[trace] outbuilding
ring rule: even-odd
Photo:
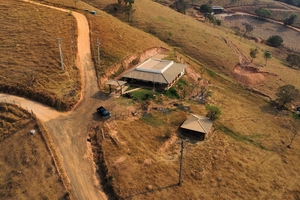
[[[210,132],[213,124],[213,121],[208,118],[204,116],[200,116],[195,114],[190,114],[180,127],[181,129],[181,133],[187,136],[191,136],[202,141],[206,139]]]
[[[186,66],[185,64],[175,63],[174,61],[166,60],[162,60],[150,58],[139,65],[131,69],[127,72],[122,75],[122,79],[128,82],[142,85],[146,85],[160,89],[168,89],[179,80],[179,79],[184,73]]]
[[[219,14],[223,13],[224,9],[223,7],[219,6],[212,6],[212,10],[213,14]]]

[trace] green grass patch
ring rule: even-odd
[[[267,148],[260,143],[253,140],[253,138],[261,138],[263,135],[260,134],[252,136],[248,136],[242,135],[238,133],[237,133],[230,129],[222,125],[218,126],[217,125],[216,129],[219,130],[223,132],[230,137],[237,141],[245,142],[249,142],[251,144],[264,150],[268,150]]]
[[[170,88],[170,89],[166,91],[164,95],[168,97],[169,98],[175,99],[173,98],[179,99],[180,98],[179,94],[178,94],[176,89],[173,87]]]
[[[298,113],[293,113],[292,116],[295,120],[296,119],[300,120],[300,115],[296,114]]]
[[[146,113],[142,115],[141,120],[141,121],[150,125],[156,127],[164,125],[164,122],[161,120],[160,120],[152,115],[153,114],[147,113]]]

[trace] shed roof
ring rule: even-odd
[[[211,128],[213,124],[213,121],[206,117],[193,114],[190,114],[183,124],[182,123],[181,128],[187,129],[199,132],[205,133],[209,133]]]
[[[149,81],[158,83],[167,84],[172,83],[173,80],[182,72],[183,72],[186,66],[185,64],[175,63],[173,61],[165,60],[161,60],[150,58],[141,64],[125,73],[122,77],[124,78],[139,79],[137,80]]]
[[[220,6],[212,6],[213,11],[215,9],[219,9],[223,10],[224,8]]]
[[[115,80],[109,80],[105,82],[106,85],[110,85],[119,86],[124,85],[128,82],[125,81]]]

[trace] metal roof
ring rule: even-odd
[[[193,114],[190,114],[186,120],[181,126],[181,128],[182,128],[199,132],[205,133],[209,133],[211,128],[213,124],[213,121],[206,117]]]
[[[179,74],[184,73],[184,68],[185,70],[186,65],[178,63],[174,63],[173,61],[152,59],[152,58],[147,60],[141,64],[125,73],[122,77],[124,78],[128,78],[146,81],[149,81],[157,83],[167,84],[172,83],[172,82]]]
[[[105,82],[105,84],[110,85],[119,86],[124,85],[128,82],[125,81],[115,80],[109,80]]]

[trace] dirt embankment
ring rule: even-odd
[[[67,102],[57,98],[54,94],[52,95],[48,93],[41,92],[35,91],[29,88],[25,88],[16,86],[4,85],[0,85],[0,92],[3,93],[25,97],[49,106],[61,111],[63,111],[70,110],[75,104],[75,102]]]
[[[115,73],[122,69],[123,72],[131,68],[149,58],[154,56],[155,55],[164,53],[169,51],[169,50],[163,47],[152,47],[154,48],[147,49],[140,53],[131,55],[127,57],[122,61],[116,64],[106,71],[105,75],[101,77],[98,77],[98,83],[99,85],[103,84],[108,80],[115,76]]]

